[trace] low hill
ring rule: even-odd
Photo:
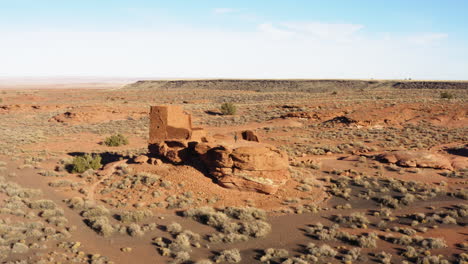
[[[290,79],[199,79],[197,80],[146,80],[137,82],[126,86],[126,89],[202,89],[225,90],[273,91],[320,92],[335,90],[352,89],[451,89],[468,89],[468,81],[412,81],[390,80],[310,80],[300,79],[296,80]]]

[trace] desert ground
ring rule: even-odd
[[[468,82],[440,81],[357,80],[159,80],[134,82],[22,84],[2,82],[0,88],[0,261],[4,263],[268,263],[275,264],[338,263],[468,263],[468,180]],[[272,194],[223,187],[203,168],[189,162],[173,163],[160,158],[155,163],[140,159],[148,156],[150,106],[178,105],[191,114],[195,126],[204,128],[211,140],[228,143],[237,142],[237,133],[247,130],[252,131],[261,143],[273,146],[287,156],[289,178]],[[76,169],[77,159],[86,156],[100,160],[95,168]],[[127,141],[117,146],[108,145],[109,137],[120,135]],[[234,114],[223,114],[219,107],[224,103],[235,105]]]

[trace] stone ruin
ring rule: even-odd
[[[259,143],[258,137],[251,131],[244,131],[239,139],[216,140],[208,136],[204,129],[193,127],[191,115],[183,111],[182,107],[173,105],[165,106],[152,106],[150,112],[149,150],[151,155],[176,164],[199,164],[215,179],[218,184],[224,187],[246,191],[252,191],[270,194],[276,193],[279,187],[285,184],[290,177],[288,168],[289,164],[287,154],[268,144]]]

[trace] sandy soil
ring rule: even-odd
[[[423,82],[328,80],[242,80],[201,80],[187,81],[166,81],[140,82],[131,85],[121,82],[92,83],[0,82],[0,198],[1,204],[0,219],[11,226],[34,222],[70,234],[62,237],[11,234],[1,228],[0,258],[2,262],[25,260],[33,263],[43,260],[47,263],[171,263],[177,256],[162,256],[163,249],[152,240],[160,236],[175,244],[175,236],[167,232],[166,226],[174,222],[202,236],[199,247],[193,245],[182,251],[189,253],[189,259],[172,263],[195,263],[202,258],[213,259],[225,249],[238,249],[242,257],[241,263],[258,263],[266,248],[287,249],[290,256],[311,260],[313,254],[305,249],[306,244],[329,245],[338,252],[334,258],[319,254],[319,263],[343,263],[347,250],[361,247],[360,258],[354,262],[379,263],[379,253],[383,251],[392,254],[392,263],[423,261],[426,255],[438,256],[456,264],[467,247],[466,212],[457,205],[466,204],[467,191],[466,168],[449,171],[428,168],[411,168],[383,163],[376,158],[379,154],[395,150],[427,150],[463,164],[468,164],[466,153],[468,141],[468,110],[466,82]],[[202,169],[192,164],[176,165],[165,163],[161,165],[137,164],[132,162],[133,158],[147,152],[149,105],[180,104],[193,114],[196,125],[205,127],[210,136],[232,143],[234,132],[253,130],[262,142],[274,145],[288,153],[292,178],[274,195],[239,191],[222,188]],[[182,216],[185,210],[206,206],[222,210],[226,207],[254,207],[266,211],[271,231],[241,242],[217,243],[205,238],[211,234],[223,234],[221,230]],[[334,240],[317,239],[306,230],[319,222],[327,228],[337,223],[336,216],[350,216],[354,213],[362,213],[368,222],[352,229],[349,221],[339,222],[339,230],[354,235],[377,233],[376,248],[364,246],[338,238]],[[129,159],[128,164],[111,170],[109,174],[100,172],[70,173],[65,167],[74,157],[85,153],[100,154],[103,165],[122,159]],[[442,238],[447,246],[432,249],[417,242],[408,243],[419,252],[412,258],[403,256],[406,246],[385,236],[391,234],[395,237],[403,236],[407,231],[411,237]],[[85,211],[100,205],[110,211],[104,216],[114,232],[104,237],[101,228],[92,225]],[[32,202],[43,199],[51,201],[63,211],[64,224],[56,224],[39,209],[32,208]],[[118,215],[145,210],[151,212],[149,217],[136,220],[136,224],[144,229],[142,235],[133,235],[129,223],[124,222]],[[111,147],[102,144],[107,138],[118,133],[128,138],[129,145]],[[228,101],[237,105],[237,114],[232,117],[217,114],[220,103]],[[67,199],[87,200],[89,208],[73,209]],[[26,244],[29,249],[22,253],[14,253],[12,249],[16,243]],[[424,213],[426,218],[412,225],[413,214]],[[78,250],[63,246],[62,242],[82,244]],[[29,197],[23,193],[35,192],[25,188],[41,190],[43,194]],[[384,197],[396,199],[397,208],[391,207],[392,200],[382,201]],[[391,215],[375,214],[388,207]],[[282,263],[287,257],[273,259],[270,263]],[[441,98],[441,92],[449,93],[453,99]],[[242,222],[236,218],[224,221]],[[23,213],[11,209],[20,208]]]

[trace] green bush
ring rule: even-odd
[[[74,157],[72,162],[69,167],[69,170],[73,173],[82,173],[90,169],[96,170],[100,168],[102,166],[101,162],[102,158],[98,155],[94,155],[86,154],[82,156],[78,156]]]
[[[226,102],[221,105],[220,110],[223,115],[232,115],[236,114],[237,109],[235,105],[232,103],[230,103]]]
[[[455,96],[451,93],[447,92],[441,92],[440,94],[440,98],[443,99],[453,99],[454,97]]]
[[[105,139],[104,144],[108,146],[118,146],[125,145],[129,144],[129,142],[127,138],[124,135],[120,134],[115,134],[117,135],[113,135]]]

